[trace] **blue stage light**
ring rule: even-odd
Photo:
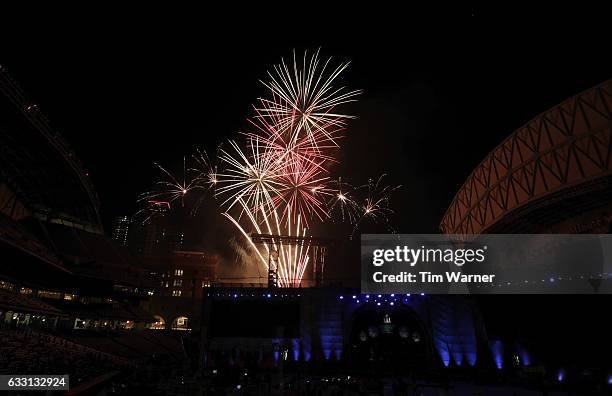
[[[557,378],[558,382],[563,382],[565,378],[565,371],[562,369],[560,369],[557,374]]]

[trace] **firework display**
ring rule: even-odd
[[[388,216],[394,213],[390,206],[390,198],[393,192],[400,188],[400,186],[391,186],[383,184],[383,178],[387,175],[383,174],[375,181],[372,179],[369,180],[367,186],[363,186],[367,189],[367,194],[360,208],[361,215],[355,223],[353,235],[362,221],[370,220],[376,223],[383,223],[387,226],[388,230],[394,232],[394,230],[390,228],[388,221]]]
[[[226,217],[246,240],[260,264],[267,269],[270,264],[270,257],[274,257],[279,287],[300,287],[312,259],[311,247],[306,243],[285,244],[268,242],[260,245],[255,244],[250,235],[259,234],[304,238],[309,236],[309,229],[315,222],[340,221],[353,224],[353,235],[358,227],[369,220],[386,223],[390,212],[389,197],[398,187],[382,186],[382,177],[361,187],[354,187],[331,175],[340,141],[345,135],[347,121],[355,117],[339,112],[342,105],[355,101],[361,91],[348,89],[339,83],[342,73],[350,63],[343,63],[333,67],[331,58],[321,61],[318,51],[311,55],[305,54],[299,59],[294,52],[291,63],[283,60],[268,73],[268,79],[262,82],[269,95],[259,98],[249,121],[250,129],[240,133],[243,144],[231,139],[219,148],[214,164],[204,151],[198,150],[192,159],[195,165],[191,168],[183,167],[183,175],[177,178],[160,166],[164,179],[158,183],[155,190],[144,195],[142,199],[163,198],[172,203],[179,201],[184,205],[184,197],[192,191],[212,191]],[[365,194],[363,201],[358,197]]]
[[[179,199],[184,206],[184,197],[193,189],[202,188],[197,178],[190,178],[186,166],[186,159],[183,157],[183,169],[182,174],[179,178],[157,163],[154,164],[160,172],[162,177],[155,185],[155,189],[143,194],[139,197],[138,202],[143,201],[150,202],[156,200],[163,200],[169,203],[171,203]]]

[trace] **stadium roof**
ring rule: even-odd
[[[0,143],[0,186],[5,185],[17,197],[20,204],[28,209],[32,215],[46,221],[65,224],[95,232],[101,232],[102,228],[99,215],[99,200],[86,171],[76,155],[57,131],[51,128],[50,124],[37,105],[29,100],[15,81],[10,77],[5,69],[0,64]]]
[[[455,196],[441,221],[440,228],[443,233],[466,234],[524,232],[542,231],[533,227],[569,218],[577,212],[591,209],[612,197],[612,79],[579,94],[538,116],[513,133],[492,151],[487,156],[470,175]]]

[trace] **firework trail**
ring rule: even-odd
[[[326,199],[331,193],[326,184],[329,179],[321,163],[316,163],[304,161],[289,161],[285,166],[286,169],[280,179],[283,184],[280,194],[273,198],[273,205],[281,210],[281,220],[286,220],[295,223],[298,215],[302,218],[305,226],[308,226],[308,222],[310,218],[315,218],[320,221],[324,221],[330,217],[326,205]]]
[[[370,221],[377,224],[384,223],[387,227],[388,231],[394,232],[389,223],[389,216],[394,213],[390,206],[390,199],[392,194],[402,186],[391,186],[383,184],[383,178],[387,175],[383,173],[374,183],[374,179],[369,179],[368,184],[361,187],[367,190],[367,195],[360,207],[361,216],[355,224],[352,235],[352,237],[361,224],[366,221]]]
[[[201,188],[201,186],[197,179],[189,176],[189,171],[186,166],[186,159],[183,157],[183,167],[181,176],[176,176],[157,163],[153,163],[158,169],[162,177],[155,185],[154,189],[143,194],[139,197],[138,202],[163,201],[170,203],[180,199],[182,207],[184,204],[184,198],[190,191]]]
[[[257,218],[262,208],[265,213],[274,209],[272,205],[273,197],[279,194],[281,189],[285,187],[281,179],[284,175],[283,165],[274,155],[270,155],[265,146],[261,146],[257,141],[250,140],[249,144],[250,152],[244,152],[235,141],[230,141],[231,150],[220,149],[220,159],[226,166],[222,173],[218,174],[218,181],[219,185],[215,195],[222,198],[221,206],[226,206],[226,212],[236,206],[240,207],[240,219],[246,210]]]
[[[214,189],[218,182],[218,168],[217,164],[211,161],[206,151],[198,149],[196,149],[196,153],[192,157],[195,163],[195,167],[189,169],[199,175],[195,178],[195,182],[201,185]]]
[[[258,109],[258,116],[269,119],[269,124],[279,131],[291,130],[298,133],[291,133],[290,138],[297,139],[304,134],[310,142],[313,149],[318,150],[323,136],[328,141],[333,143],[335,134],[344,128],[346,121],[355,117],[336,112],[335,108],[340,105],[354,101],[361,91],[357,90],[349,91],[344,86],[336,87],[334,83],[350,63],[343,63],[334,68],[330,67],[331,57],[322,64],[319,58],[319,49],[311,57],[305,52],[300,64],[294,51],[292,64],[288,65],[283,59],[279,65],[274,66],[272,71],[268,72],[269,80],[261,82],[272,94],[272,99],[260,98],[261,105]]]
[[[218,182],[218,168],[217,161],[220,146],[217,149],[217,154],[212,161],[205,150],[197,149],[191,157],[193,163],[192,167],[188,169],[196,175],[194,181],[203,191],[207,191],[211,190],[215,192]],[[191,211],[191,216],[196,216],[200,208],[206,200],[208,196],[207,194],[200,194],[196,199]]]
[[[337,219],[342,222],[347,222],[351,224],[355,224],[361,216],[361,207],[355,200],[356,188],[347,183],[343,182],[340,176],[334,183],[332,188],[333,194],[331,198],[328,202],[328,212],[333,219]]]

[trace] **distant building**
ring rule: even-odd
[[[218,278],[218,257],[199,251],[175,251],[168,255],[158,256],[142,256],[142,261],[152,279],[153,289],[149,300],[144,307],[156,317],[155,327],[160,329],[164,328],[168,329],[183,330],[193,328],[199,325],[203,292],[214,285]]]
[[[184,237],[184,233],[182,229],[169,219],[170,203],[163,201],[150,201],[148,207],[144,212],[144,219],[133,220],[130,226],[129,232],[128,245],[132,252],[141,256],[158,256],[169,255],[174,251],[183,249]]]
[[[122,246],[128,246],[128,237],[131,220],[128,216],[119,216],[114,218],[112,233],[112,237],[116,242]]]

